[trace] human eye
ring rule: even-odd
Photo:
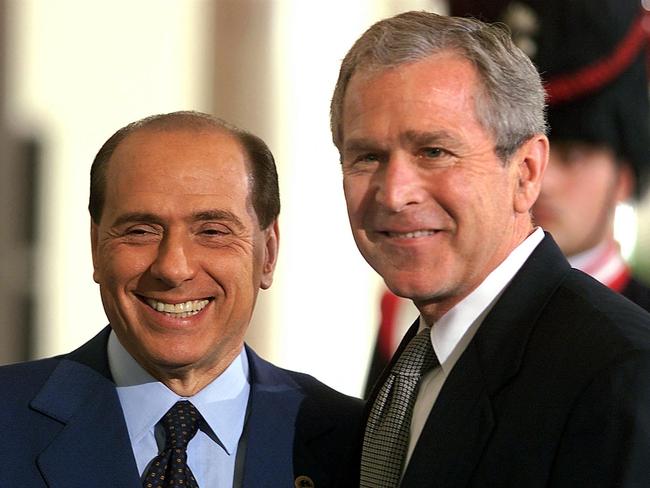
[[[448,151],[441,147],[435,146],[423,147],[417,151],[417,156],[425,165],[437,167],[445,167],[451,165],[453,162],[452,154]]]
[[[220,242],[227,238],[233,234],[232,230],[226,225],[222,223],[204,223],[199,226],[196,232],[199,238],[209,243]]]
[[[347,166],[353,167],[366,166],[371,165],[380,161],[380,157],[377,153],[371,152],[364,152],[353,155],[349,158],[347,162]]]
[[[158,240],[162,233],[162,230],[156,226],[147,224],[138,224],[136,225],[130,225],[123,228],[120,233],[127,242],[140,243],[149,242],[154,240]]]
[[[371,163],[380,161],[379,160],[379,156],[377,154],[373,153],[369,153],[365,154],[362,154],[356,157],[355,162],[367,162]]]
[[[207,236],[214,236],[216,237],[225,235],[229,234],[228,230],[224,227],[222,226],[218,226],[220,227],[208,227],[201,230],[201,234]]]
[[[132,235],[134,236],[143,235],[147,234],[151,232],[150,229],[142,227],[132,227],[127,229],[126,229],[124,233],[126,235]]]
[[[430,158],[438,158],[443,155],[443,151],[441,148],[437,147],[426,147],[421,150],[421,154],[425,157]]]
[[[366,151],[352,154],[343,161],[343,169],[345,173],[351,174],[360,172],[363,173],[374,170],[382,160],[382,156],[377,152]]]

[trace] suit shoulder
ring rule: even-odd
[[[37,422],[41,416],[35,415],[31,405],[33,400],[43,388],[60,362],[58,359],[44,359],[40,360],[11,364],[0,367],[0,391],[4,394],[0,395],[0,411],[3,415],[0,419],[0,429],[8,435],[13,431],[15,435],[30,436],[36,428],[46,428]]]
[[[334,389],[310,375],[304,373],[287,370],[283,370],[299,385],[300,385],[305,394],[316,399],[346,406],[357,406],[362,409],[363,401],[359,398],[344,394]]]
[[[566,334],[589,345],[593,348],[603,349],[604,355],[610,357],[631,351],[650,352],[650,313],[621,295],[611,290],[591,277],[577,270],[572,270],[557,290],[546,308],[547,314],[567,328]]]
[[[0,391],[11,391],[14,395],[3,395],[3,397],[15,397],[16,394],[23,393],[26,395],[32,395],[37,392],[50,376],[60,362],[61,357],[43,359],[16,363],[0,366]]]
[[[650,311],[650,287],[634,277],[632,277],[621,292],[621,294],[647,311]]]

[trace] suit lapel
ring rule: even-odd
[[[412,456],[404,476],[401,487],[435,487],[442,486],[450,488],[465,487],[482,453],[494,425],[493,413],[475,347],[471,342],[447,379],[432,409]]]
[[[513,376],[519,371],[528,342],[539,316],[552,295],[570,270],[570,266],[550,236],[547,236],[536,248],[505,290],[478,330],[473,342],[476,346],[480,366],[483,372],[489,393],[493,396]]]
[[[286,383],[285,379],[275,378],[272,372],[257,355],[248,350],[251,378],[251,390],[249,402],[249,414],[245,426],[246,446],[242,487],[247,488],[281,486],[290,486],[293,481],[292,459],[291,459],[295,426],[295,421],[302,396],[296,388]]]
[[[140,487],[140,482],[119,400],[112,382],[97,371],[72,359],[77,353],[87,351],[83,347],[62,360],[36,397],[32,400],[30,407],[50,418],[52,422],[60,424],[61,428],[48,446],[36,460],[44,478],[51,487],[85,486],[102,487]],[[84,347],[92,349],[109,335],[103,332]],[[103,355],[97,359],[103,365],[106,361],[105,346]]]

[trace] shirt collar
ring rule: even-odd
[[[235,453],[243,427],[250,388],[248,359],[244,348],[223,373],[196,394],[188,398],[179,396],[144,370],[122,345],[112,330],[108,342],[108,352],[109,366],[115,382],[132,444],[139,442],[142,437],[153,432],[157,423],[173,404],[182,399],[189,399],[199,411],[216,438],[216,442],[221,445],[228,454]],[[211,437],[210,432],[205,432]]]
[[[599,261],[601,256],[605,254],[612,243],[606,239],[605,241],[601,242],[592,248],[569,257],[567,259],[572,267],[588,273],[590,269],[587,269],[593,265],[593,263]]]
[[[478,287],[440,318],[431,329],[431,338],[433,347],[445,375],[449,374],[455,363],[467,346],[485,317],[511,280],[528,258],[538,244],[543,240],[544,234],[542,229],[538,227],[520,244],[494,269]],[[421,316],[419,324],[420,329],[427,326]]]
[[[607,286],[611,287],[618,291],[623,288],[617,288],[617,282],[621,279],[621,275],[628,275],[628,267],[625,261],[621,255],[618,243],[612,239],[608,239],[593,248],[568,258],[570,265],[588,274]]]

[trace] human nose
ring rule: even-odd
[[[376,197],[378,202],[385,207],[393,211],[398,212],[410,205],[417,204],[423,201],[423,196],[425,192],[421,175],[419,173],[419,167],[406,157],[397,155],[391,157],[386,163],[377,180],[377,186]]]
[[[185,281],[192,279],[195,274],[195,268],[191,257],[190,244],[186,242],[181,236],[168,235],[163,238],[158,248],[158,252],[155,260],[152,264],[150,269],[152,276],[172,287],[178,287]]]

